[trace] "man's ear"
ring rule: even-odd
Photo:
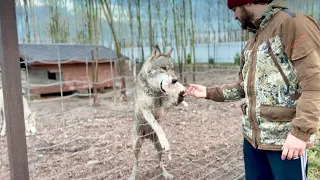
[[[243,5],[245,8],[251,7],[253,4],[254,3],[247,3]]]

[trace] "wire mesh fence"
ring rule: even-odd
[[[93,81],[92,76],[93,72],[91,51],[84,53],[85,49],[75,50],[73,46],[62,50],[60,45],[44,45],[50,49],[56,51],[52,55],[45,50],[28,49],[20,45],[20,55],[23,48],[26,52],[21,57],[22,76],[24,95],[28,100],[31,111],[36,113],[36,134],[27,137],[29,169],[30,179],[123,179],[128,179],[131,173],[134,159],[132,139],[133,102],[132,96],[134,87],[132,74],[127,65],[125,77],[126,85],[125,89],[129,97],[129,101],[121,101],[118,97],[121,90],[120,75],[116,73],[116,60],[100,59],[98,71],[98,81]],[[175,106],[166,112],[160,123],[166,134],[170,145],[170,151],[165,153],[163,159],[169,173],[173,174],[176,179],[238,179],[243,177],[243,173],[241,127],[239,102],[219,103],[206,100],[195,99],[187,97],[185,100],[190,106]],[[224,66],[210,67],[206,65],[198,65],[196,73],[196,83],[209,86],[233,82],[238,74],[238,66]],[[138,179],[162,179],[161,172],[158,166],[157,152],[150,140],[145,142],[141,148],[138,171]],[[10,179],[8,162],[6,138],[0,136],[0,179]],[[95,84],[99,89],[97,105],[94,105],[94,94],[92,89]],[[192,81],[191,68],[184,73],[187,77],[187,83]],[[78,57],[71,57],[75,54],[81,54],[83,61]],[[170,152],[172,159],[167,158]],[[87,58],[84,54],[89,54]]]

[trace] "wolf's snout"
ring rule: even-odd
[[[179,80],[176,79],[172,79],[172,83],[174,84]]]

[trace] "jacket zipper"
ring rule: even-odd
[[[258,30],[254,38],[255,38],[255,43],[252,50],[253,53],[251,57],[252,57],[250,65],[250,68],[248,82],[248,89],[247,89],[250,107],[248,110],[249,121],[251,122],[252,128],[252,140],[254,141],[255,147],[256,148],[258,148],[257,138],[258,124],[257,126],[256,115],[256,100],[254,88],[255,86],[255,76],[257,51],[257,38],[260,31],[261,30]]]

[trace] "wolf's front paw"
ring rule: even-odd
[[[128,180],[136,180],[136,177],[134,176],[130,176]]]
[[[162,135],[159,136],[158,134],[159,141],[161,145],[162,149],[165,149],[163,150],[168,151],[170,147],[169,148],[169,143],[166,137]]]
[[[174,178],[174,176],[170,174],[167,172],[162,174],[165,179],[168,180],[173,180]]]

